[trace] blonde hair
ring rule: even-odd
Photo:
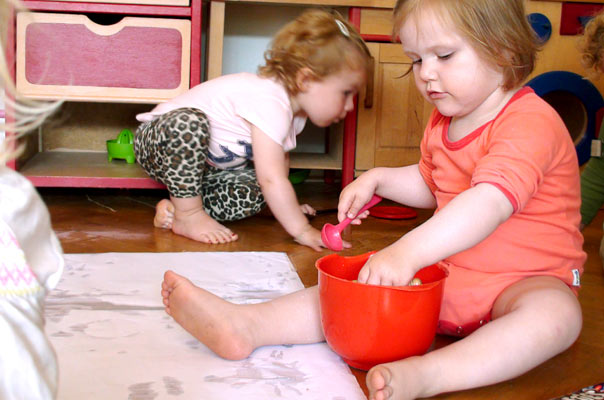
[[[26,99],[18,98],[17,94],[7,62],[4,50],[6,45],[5,41],[7,36],[9,23],[14,23],[12,16],[13,12],[25,9],[19,0],[0,0],[0,26],[3,30],[0,34],[0,43],[1,47],[0,56],[0,90],[4,88],[5,94],[5,108],[10,109],[15,115],[14,122],[8,123],[0,124],[0,130],[7,131],[11,131],[12,135],[5,135],[5,139],[0,144],[0,163],[3,164],[12,159],[16,158],[23,150],[23,146],[18,145],[18,138],[26,134],[40,125],[46,118],[60,107],[61,102],[43,102]]]
[[[398,0],[394,10],[393,37],[398,33],[407,19],[411,17],[419,19],[424,8],[432,11],[441,18],[441,22],[450,24],[456,28],[462,36],[466,38],[483,59],[492,65],[502,68],[504,78],[503,89],[509,90],[522,84],[534,69],[537,52],[540,48],[540,44],[526,17],[523,0]]]
[[[340,71],[345,67],[355,70],[362,70],[367,73],[373,64],[368,48],[359,34],[338,12],[315,9],[308,9],[297,18],[283,27],[273,39],[270,48],[264,54],[265,64],[258,69],[261,76],[275,78],[284,84],[290,95],[296,95],[299,91],[296,81],[297,72],[304,68],[308,68],[317,80],[324,78]]]
[[[597,78],[604,70],[604,12],[598,14],[587,23],[582,37],[579,44],[579,48],[581,53],[581,62],[585,68],[592,71],[592,78]]]

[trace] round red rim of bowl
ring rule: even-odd
[[[417,217],[417,212],[411,208],[398,206],[379,206],[377,207],[373,207],[370,211],[370,215],[377,218],[390,219],[409,219]]]

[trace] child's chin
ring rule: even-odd
[[[439,112],[439,113],[445,117],[459,117],[458,113],[451,109],[446,107],[439,107],[438,104],[434,104],[433,102],[433,104]]]
[[[320,128],[326,128],[333,124],[331,123],[333,122],[319,121],[315,121],[311,120],[312,123],[316,126]]]

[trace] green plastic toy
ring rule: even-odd
[[[310,169],[291,169],[288,177],[291,183],[295,185],[298,184],[303,183],[308,177],[310,173]]]
[[[135,158],[133,140],[133,132],[129,129],[123,129],[118,136],[117,139],[111,140],[107,140],[107,144],[108,160],[110,162],[114,159],[124,159],[128,164],[132,164],[135,162]]]

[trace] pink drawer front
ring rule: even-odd
[[[74,15],[24,12],[17,15],[17,89],[22,95],[34,98],[51,99],[62,98],[70,100],[135,102],[154,103],[170,99],[189,89],[190,48],[190,20],[124,17],[119,23],[107,26],[96,24],[83,15]]]
[[[159,5],[182,6],[189,6],[189,0],[62,0],[68,2],[74,2],[97,3],[111,3],[128,4],[151,5]]]

